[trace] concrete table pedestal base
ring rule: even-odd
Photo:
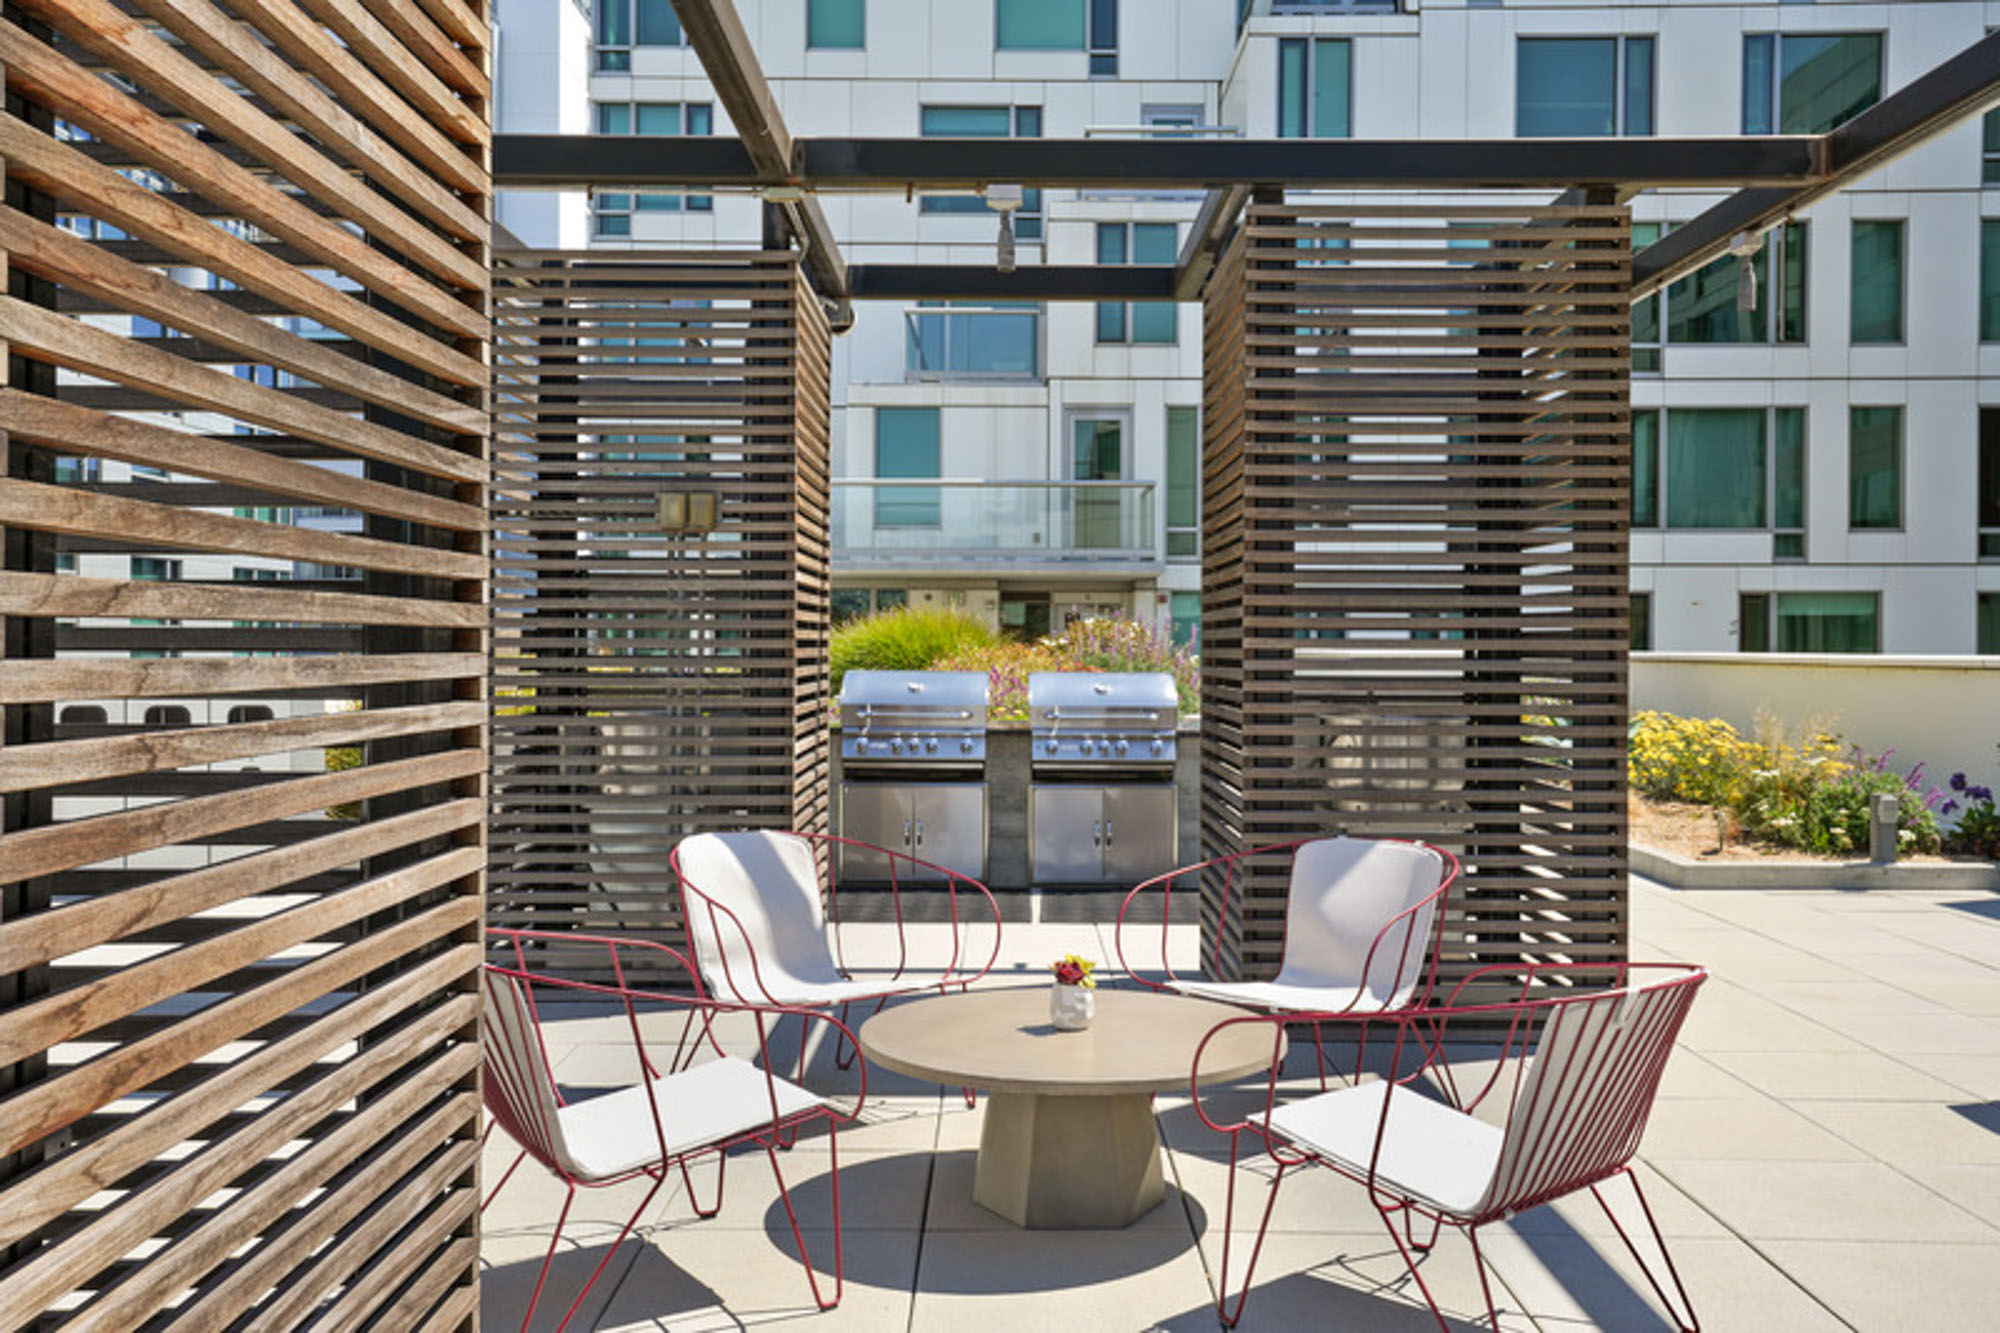
[[[1017,1225],[1032,1229],[1124,1228],[1157,1206],[1165,1197],[1160,1145],[1149,1094],[1078,1096],[996,1092],[988,1096],[973,1189],[974,1201]]]

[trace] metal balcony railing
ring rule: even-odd
[[[834,563],[841,569],[946,570],[971,567],[984,570],[1059,567],[1156,566],[1161,563],[1154,481],[1026,481],[837,479],[833,482],[832,537]]]

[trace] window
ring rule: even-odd
[[[2000,219],[1982,219],[1981,228],[1979,284],[1979,337],[1981,342],[2000,342]]]
[[[1634,651],[1650,651],[1652,647],[1651,606],[1652,593],[1639,592],[1629,594],[1629,650]]]
[[[1985,114],[1982,120],[1982,168],[1981,177],[1983,185],[2000,183],[2000,108]]]
[[[1522,38],[1517,41],[1516,134],[1520,137],[1568,137],[1652,134],[1653,126],[1654,39],[1650,37],[1608,37],[1600,38]]]
[[[1351,43],[1344,39],[1286,39],[1278,42],[1279,75],[1278,137],[1346,138],[1351,135]]]
[[[62,709],[58,721],[61,726],[107,725],[108,721],[107,709],[100,705],[84,704],[66,706]]]
[[[670,0],[596,0],[596,68],[601,71],[627,71],[631,69],[631,48],[635,46],[680,46],[685,44],[685,37]]]
[[[2000,655],[2000,593],[1978,593],[1976,597],[1976,634],[1975,651],[1982,655]]]
[[[1983,559],[2000,559],[2000,408],[1981,408],[1979,417],[1977,522],[1978,530],[1978,556]]]
[[[712,105],[705,103],[598,103],[596,110],[596,133],[676,136],[685,135],[709,135],[714,127]],[[712,211],[712,196],[649,192],[644,193],[610,192],[595,195],[595,231],[598,236],[619,237],[632,235],[632,214],[636,211]]]
[[[1678,529],[1763,529],[1775,513],[1778,528],[1803,520],[1803,409],[1677,409],[1667,412],[1664,442],[1655,410],[1633,413],[1633,526]],[[1772,441],[1776,441],[1779,467],[1772,464]]]
[[[1743,59],[1743,131],[1747,134],[1823,134],[1881,99],[1882,34],[1766,33],[1745,35]]]
[[[192,725],[191,709],[183,705],[154,705],[145,709],[143,715],[143,725],[165,727],[174,726],[183,727]]]
[[[1122,416],[1074,416],[1070,423],[1071,452],[1070,477],[1079,482],[1107,482],[1126,478],[1125,420]],[[1083,549],[1131,548],[1142,544],[1127,528],[1122,489],[1113,487],[1078,488],[1074,498],[1073,521],[1074,546]],[[1144,541],[1150,544],[1150,533]]]
[[[1850,445],[1849,526],[1856,529],[1897,529],[1902,527],[1902,408],[1892,406],[1850,408]]]
[[[1774,414],[1772,523],[1773,531],[1773,558],[1780,561],[1803,560],[1806,556],[1804,527],[1806,462],[1802,410],[1780,409]]]
[[[807,47],[815,49],[861,49],[865,47],[865,0],[807,0]]]
[[[1818,653],[1879,653],[1879,597],[1876,593],[1830,592],[1826,593],[1745,593],[1739,597],[1739,650],[1745,652]]]
[[[1903,270],[1904,224],[1901,220],[1855,220],[1852,225],[1851,283],[1851,341],[1855,343],[1900,342],[1903,337]]]
[[[229,724],[238,724],[271,721],[274,717],[273,709],[267,705],[237,705],[228,709],[226,719]]]
[[[1118,70],[1118,0],[1089,0],[1089,65],[1088,72],[1091,77],[1116,77]]]
[[[879,479],[936,478],[941,475],[940,409],[883,407],[876,410],[875,476]],[[875,527],[936,527],[940,525],[941,493],[936,487],[876,487]]]
[[[925,137],[1040,137],[1043,128],[1040,106],[923,106],[920,113],[920,133]],[[1039,239],[1043,233],[1042,190],[1032,187],[1024,189],[1022,206],[1014,214],[1014,231],[1019,240]],[[956,213],[991,214],[982,198],[963,196],[924,196],[920,201],[920,212],[927,214]]]
[[[93,457],[65,456],[55,459],[54,476],[57,483],[94,483],[102,480],[102,460]]]
[[[130,561],[130,579],[142,581],[179,581],[182,575],[182,563],[179,559],[133,556]]]
[[[1084,48],[1086,33],[1086,0],[996,0],[996,48],[1004,50],[1075,50]]]
[[[1100,265],[1148,264],[1173,265],[1177,258],[1177,226],[1173,223],[1098,223],[1097,228],[1097,258]],[[1171,302],[1102,302],[1097,304],[1097,341],[1101,343],[1136,343],[1171,344],[1177,338],[1177,307]]]
[[[1201,449],[1198,408],[1190,407],[1168,407],[1167,412],[1166,518],[1166,553],[1169,558],[1198,557],[1200,550],[1200,511]]]
[[[1805,341],[1806,239],[1804,224],[1791,223],[1767,232],[1763,246],[1748,260],[1732,254],[1722,256],[1667,287],[1664,305],[1665,339],[1670,344],[1796,343]],[[1747,311],[1739,306],[1744,263],[1751,265],[1756,299]],[[1635,341],[1638,319],[1635,311]]]
[[[1178,647],[1199,646],[1201,619],[1201,594],[1197,592],[1174,591],[1170,595],[1170,612],[1172,641]]]
[[[922,302],[918,309],[906,311],[906,372],[917,379],[962,379],[966,378],[1037,379],[1040,375],[1040,307],[1025,303],[960,303]]]

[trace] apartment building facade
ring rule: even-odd
[[[1790,651],[1957,655],[2000,652],[2000,203],[2000,127],[1972,119],[1634,309],[1632,596],[1635,647],[1681,652]],[[1452,138],[1821,133],[2000,25],[1996,0],[1765,4],[1520,0],[740,0],[739,9],[789,126],[804,136],[1034,136],[1101,139],[1108,158],[1137,136]],[[864,304],[835,349],[836,614],[902,603],[959,603],[1012,632],[1038,633],[1078,610],[1119,609],[1187,637],[1199,619],[1199,307],[1118,303]],[[667,0],[504,0],[498,9],[500,132],[731,133]],[[990,263],[1005,213],[1019,264],[1171,264],[1199,201],[1193,194],[1028,189],[977,194],[821,197],[851,262]],[[756,244],[762,204],[753,194],[602,193],[502,197],[499,220],[530,245],[663,248]],[[1641,195],[1633,213],[1640,245],[1721,197],[1682,191]]]

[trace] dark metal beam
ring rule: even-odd
[[[1236,185],[1279,188],[1534,189],[1569,186],[1712,187],[1799,185],[1816,177],[1816,139],[1779,136],[1727,139],[1313,140],[883,139],[803,138],[795,140],[789,182],[816,191],[875,192],[929,189],[969,190],[996,183],[1052,187],[1203,189]],[[497,187],[754,186],[773,183],[760,174],[750,152],[724,140],[659,137],[499,135],[494,138],[494,179]]]
[[[794,145],[750,41],[731,0],[671,0],[682,27],[739,139],[740,146],[760,185],[789,185]],[[829,319],[835,332],[845,331],[852,323],[847,274],[829,223],[816,199],[807,195],[783,202],[784,214],[802,249],[802,259],[815,290],[830,304]]]
[[[1176,270],[1165,266],[1026,266],[1004,273],[989,265],[857,264],[849,269],[853,299],[861,300],[943,299],[1009,301],[1174,301]]]
[[[1753,188],[1741,190],[1655,242],[1635,257],[1633,295],[1635,301],[1720,256],[1737,234],[1765,230],[2000,99],[2000,31],[1993,32],[1819,139],[1822,169],[1810,180],[1788,188]]]
[[[1174,294],[1177,301],[1199,300],[1221,250],[1252,193],[1246,186],[1233,186],[1208,191],[1178,257],[1174,278]]]

